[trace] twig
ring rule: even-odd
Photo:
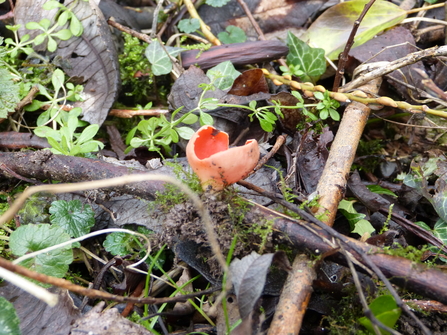
[[[122,25],[111,19],[107,20],[107,22],[109,25],[114,27],[121,31],[122,31],[145,42],[149,44],[153,41],[152,40],[149,35],[138,32],[128,27]]]
[[[191,18],[195,18],[199,20],[200,24],[201,30],[207,40],[209,40],[212,44],[217,46],[221,45],[221,42],[215,37],[201,18],[198,13],[194,6],[194,5],[191,0],[184,0],[184,3],[191,17]]]
[[[43,288],[28,280],[16,274],[15,274],[13,270],[9,270],[1,264],[4,259],[0,258],[0,277],[6,280],[37,298],[43,301],[52,307],[56,305],[58,301],[58,296],[49,292]]]
[[[347,251],[343,247],[342,245],[339,245],[341,253],[344,255],[352,275],[361,303],[363,307],[364,314],[369,318],[372,324],[374,331],[377,335],[381,335],[381,331],[377,328],[379,327],[395,335],[399,335],[400,333],[388,327],[380,322],[372,312],[367,303],[357,272],[355,268],[351,259],[353,259],[352,255],[349,255]]]
[[[3,268],[15,273],[34,279],[42,283],[48,284],[60,287],[79,294],[92,298],[122,302],[131,302],[145,304],[156,304],[178,302],[184,302],[192,298],[214,292],[221,288],[215,288],[178,297],[156,298],[152,297],[142,298],[120,296],[97,290],[85,288],[85,287],[74,284],[67,280],[49,276],[33,271],[19,265],[14,264],[0,257],[0,269]]]
[[[302,322],[306,309],[300,302],[303,300],[309,300],[312,292],[312,284],[316,277],[316,273],[312,265],[312,261],[304,254],[296,256],[291,270],[283,287],[280,299],[276,308],[275,313],[267,335],[286,334],[298,334],[300,330]]]
[[[365,6],[361,13],[359,17],[355,22],[342,54],[339,58],[339,60],[335,77],[332,91],[337,92],[340,84],[341,79],[344,74],[345,65],[348,58],[348,54],[351,49],[354,42],[354,38],[360,25],[362,21],[373,4],[374,4],[375,0],[370,0]]]
[[[259,25],[254,18],[250,10],[244,0],[236,0],[245,12],[247,16],[257,33],[260,40],[266,40],[265,36]]]
[[[151,33],[150,37],[153,39],[155,38],[157,34],[156,29],[157,31],[158,17],[159,13],[162,7],[164,0],[158,0],[158,2],[153,14],[153,19]]]
[[[368,82],[373,79],[383,76],[405,66],[413,64],[423,59],[431,57],[446,56],[447,54],[447,46],[441,46],[439,47],[434,47],[412,53],[406,56],[391,62],[385,67],[376,69],[369,72],[359,77],[340,88],[339,92],[347,92],[360,86]]]

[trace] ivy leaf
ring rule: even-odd
[[[299,66],[299,67],[304,73],[301,79],[304,81],[311,81],[315,82],[326,70],[326,61],[324,55],[324,50],[320,48],[312,48],[304,42],[288,31],[287,44],[289,48],[289,53],[287,56],[287,63],[292,65],[295,67]]]
[[[94,213],[90,205],[85,205],[83,206],[80,200],[65,201],[65,200],[53,201],[49,211],[51,215],[50,218],[51,223],[64,229],[71,237],[79,237],[89,233],[95,222]]]
[[[238,71],[237,71],[231,61],[225,61],[208,70],[206,75],[214,85],[218,88],[222,90],[226,90],[231,88],[236,78],[242,74]]]
[[[10,236],[10,241],[9,245],[13,254],[17,256],[22,256],[27,253],[36,251],[68,241],[70,237],[61,227],[45,224],[33,225],[31,224],[18,227]],[[58,277],[63,277],[68,269],[68,265],[72,263],[73,259],[73,253],[70,246],[66,246],[37,256],[35,258],[26,260],[19,264],[43,274]]]
[[[237,43],[241,43],[245,42],[247,38],[245,33],[241,28],[231,25],[226,28],[226,31],[218,33],[218,38],[222,43],[227,44]]]
[[[0,318],[0,334],[5,335],[21,335],[20,326],[20,322],[13,304],[3,297],[0,297],[0,311],[1,309]]]
[[[6,119],[9,113],[14,112],[14,109],[20,100],[19,98],[20,86],[13,81],[13,78],[9,71],[3,68],[0,68],[0,119]]]
[[[327,10],[315,20],[303,36],[303,40],[308,41],[310,45],[323,48],[326,54],[331,60],[335,60],[343,50],[345,45],[348,40],[354,23],[358,18],[368,1],[366,0],[354,0],[342,2],[331,7]],[[406,18],[406,11],[402,9],[398,6],[386,1],[376,1],[370,9],[362,21],[355,38],[354,47],[359,46],[369,40],[382,31],[399,23]]]
[[[227,4],[230,0],[206,0],[206,4],[213,7],[221,7]]]
[[[364,214],[358,213],[355,209],[353,205],[356,202],[354,201],[341,200],[338,208],[343,215],[345,216],[349,223],[352,231],[353,232],[357,233],[362,236],[366,233],[371,233],[375,231],[370,222],[364,219],[367,216]]]
[[[178,25],[178,29],[183,32],[189,34],[194,32],[200,28],[200,22],[199,20],[195,18],[190,18],[192,19],[184,19],[180,21]]]
[[[158,41],[159,40],[155,40],[145,49],[145,55],[148,59],[152,66],[152,71],[154,75],[158,76],[168,74],[172,71],[172,63],[169,57],[164,50]],[[165,47],[169,54],[174,57],[178,55],[181,52],[185,50],[181,48],[169,47]]]

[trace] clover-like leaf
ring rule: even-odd
[[[190,34],[190,33],[194,32],[200,28],[200,21],[196,18],[192,18],[190,19],[184,19],[179,22],[178,27],[180,31]]]
[[[218,38],[222,43],[227,44],[237,43],[241,43],[245,42],[247,38],[245,33],[241,28],[231,25],[226,28],[226,31],[218,33]]]
[[[289,48],[289,53],[287,56],[287,63],[295,65],[294,67],[298,66],[304,73],[301,79],[304,81],[315,81],[325,72],[326,68],[326,61],[324,55],[324,49],[318,48],[312,48],[304,42],[298,38],[290,32],[288,32],[287,40],[287,44]]]
[[[49,210],[51,223],[64,229],[71,237],[79,237],[89,233],[95,222],[94,213],[90,205],[82,205],[81,200],[72,200],[70,201],[61,200],[53,202]]]

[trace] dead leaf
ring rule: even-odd
[[[68,76],[84,77],[84,101],[75,103],[75,106],[83,108],[83,120],[87,121],[92,124],[102,124],[107,116],[110,109],[115,101],[120,84],[119,65],[111,31],[102,13],[94,1],[84,2],[86,1],[65,0],[64,5],[68,7],[73,4],[72,12],[81,22],[84,27],[84,34],[79,37],[73,37],[66,41],[59,41],[57,51],[53,54],[62,57],[70,66],[63,68]],[[41,31],[29,31],[23,28],[27,22],[33,21],[38,22],[43,18],[55,18],[56,10],[49,11],[41,8],[46,1],[42,0],[33,1],[29,0],[21,0],[16,2],[15,13],[15,23],[23,25],[19,31],[21,36],[28,32],[32,38]],[[36,51],[43,49],[35,47]],[[41,46],[45,47],[46,43]]]
[[[279,252],[260,255],[253,251],[251,254],[245,257],[240,260],[236,258],[230,265],[230,270],[231,278],[238,301],[239,311],[242,319],[249,316],[261,295],[263,291],[268,271],[274,259],[279,260],[285,266],[290,268],[290,265],[284,252]]]

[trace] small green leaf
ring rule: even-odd
[[[179,127],[175,128],[178,133],[180,137],[186,140],[189,140],[194,134],[195,133],[193,129],[188,127]]]
[[[49,211],[51,215],[50,218],[52,224],[62,228],[71,236],[76,238],[85,235],[89,233],[95,222],[94,216],[95,214],[90,205],[82,205],[81,200],[70,200],[72,201],[59,200],[52,203]]]
[[[259,120],[261,127],[264,131],[269,132],[273,131],[273,125],[271,123],[264,119],[259,119]]]
[[[133,253],[133,248],[134,236],[123,232],[116,232],[108,235],[105,240],[103,244],[105,250],[109,252],[113,255],[124,256],[130,253]]]
[[[200,21],[196,18],[193,18],[189,19],[184,19],[179,22],[178,27],[180,31],[190,34],[199,29],[200,29]]]
[[[44,3],[45,4],[41,7],[46,10],[50,10],[58,8],[60,8],[65,7],[62,4],[55,0],[51,0]]]
[[[104,144],[103,143],[99,141],[95,141],[91,140],[91,141],[84,143],[79,146],[79,153],[83,154],[87,153],[96,152],[103,148],[104,146]]]
[[[51,24],[51,21],[49,19],[45,18],[43,19],[39,22],[40,27],[44,29],[46,31],[48,30]]]
[[[35,136],[42,137],[48,138],[50,137],[57,141],[60,141],[60,132],[54,129],[47,126],[40,126],[34,129]]]
[[[287,64],[293,64],[295,68],[298,66],[305,74],[300,78],[304,81],[311,81],[315,82],[326,70],[326,61],[324,57],[324,50],[320,48],[312,48],[290,32],[288,32],[287,40],[287,44],[289,48],[289,53],[287,56]],[[317,94],[319,93],[323,96],[321,92],[314,92]],[[316,94],[316,98],[321,100],[324,98],[318,98]]]
[[[397,195],[393,192],[388,189],[384,188],[379,185],[367,185],[366,187],[372,192],[378,194],[382,194],[397,198]]]
[[[83,31],[83,27],[81,23],[78,18],[74,15],[73,14],[71,19],[70,26],[70,30],[73,35],[78,37],[82,35]]]
[[[70,240],[70,236],[60,227],[47,224],[41,224],[35,225],[31,224],[21,226],[11,233],[9,244],[12,252],[17,256],[22,256],[27,253],[36,251],[65,242]],[[72,263],[73,259],[73,253],[70,246],[66,246],[37,256],[35,258],[26,260],[19,264],[43,274],[60,278],[64,276],[68,269],[68,265]]]
[[[92,139],[97,133],[99,129],[99,125],[97,124],[93,124],[91,125],[90,125],[84,129],[79,137],[78,136],[77,142],[78,144],[82,144]]]
[[[198,120],[198,116],[194,114],[190,113],[192,114],[188,114],[182,121],[182,123],[187,124],[193,124],[197,122]]]
[[[372,312],[380,322],[389,327],[393,328],[399,318],[401,314],[401,309],[397,305],[394,299],[391,295],[382,295],[375,299],[369,306]],[[363,317],[359,319],[359,323],[369,330],[374,335],[374,330],[372,326],[371,321],[367,317]],[[381,329],[381,334],[386,335],[391,334],[388,332]]]
[[[59,143],[59,141],[57,141],[51,137],[47,137],[47,140],[51,147],[52,147],[51,151],[56,154],[66,154],[65,150],[62,147]]]
[[[41,44],[45,41],[46,37],[46,34],[39,34],[41,35],[37,35],[34,40],[34,45],[36,45],[36,46]]]
[[[206,0],[206,4],[213,7],[221,7],[227,4],[230,0]]]
[[[53,37],[56,37],[62,40],[66,40],[70,39],[73,35],[71,31],[72,30],[67,29],[63,29],[57,32],[52,34]]]
[[[211,115],[206,113],[200,113],[200,124],[203,125],[213,125],[213,119]]]
[[[226,28],[226,31],[218,33],[218,38],[222,43],[226,44],[241,43],[245,42],[247,38],[245,33],[241,28],[231,25]]]
[[[70,16],[70,12],[66,11],[63,11],[59,16],[57,21],[59,26],[61,26],[65,25],[68,20]]]
[[[12,303],[5,298],[0,296],[0,334],[5,335],[21,335],[20,325],[20,321],[18,317],[15,309]]]
[[[64,72],[60,69],[55,69],[52,76],[52,82],[54,89],[56,92],[60,90],[60,89],[63,85],[64,84],[65,76]]]
[[[179,136],[176,130],[174,129],[170,129],[170,136],[172,140],[172,142],[177,143],[178,143],[179,140]]]
[[[39,29],[43,28],[38,24],[40,23],[34,22],[29,22],[24,26],[28,29],[31,30]]]
[[[48,40],[47,49],[49,52],[53,52],[56,51],[57,47],[57,42],[50,36],[48,36]]]
[[[207,71],[207,76],[214,85],[218,88],[222,90],[226,90],[231,88],[236,78],[242,74],[238,71],[237,71],[231,61],[227,61],[220,63]]]

